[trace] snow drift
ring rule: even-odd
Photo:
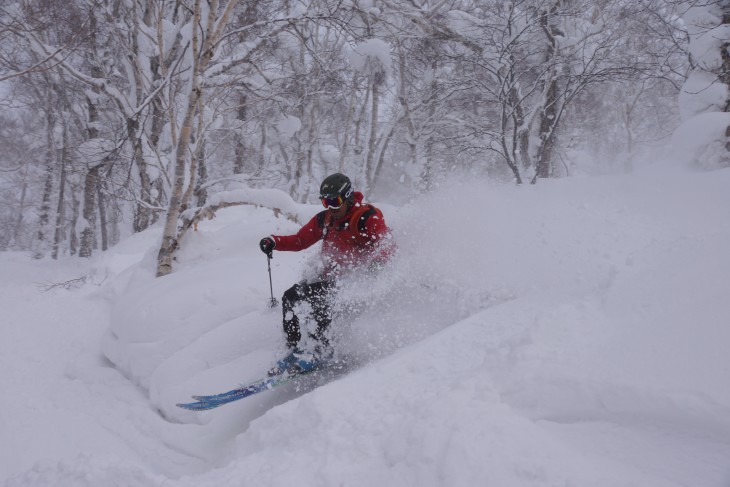
[[[574,485],[726,486],[730,484],[730,362],[727,358],[730,249],[730,170],[707,173],[676,172],[550,181],[523,187],[490,185],[479,182],[453,183],[400,209],[380,204],[401,248],[390,269],[373,281],[352,283],[345,296],[371,305],[338,320],[339,345],[357,358],[358,367],[345,376],[317,387],[283,388],[203,414],[187,412],[173,406],[193,394],[219,392],[260,376],[284,350],[279,311],[269,309],[266,260],[256,246],[263,235],[296,231],[297,226],[258,207],[230,207],[186,237],[174,274],[153,279],[155,231],[133,237],[94,262],[94,276],[110,276],[75,291],[55,290],[52,298],[37,299],[24,283],[24,268],[39,270],[17,256],[0,258],[6,285],[2,304],[13,319],[3,330],[4,387],[19,389],[23,401],[37,402],[35,389],[23,385],[63,362],[66,369],[43,387],[54,392],[56,407],[35,411],[12,404],[9,413],[23,422],[3,421],[3,428],[19,440],[0,465],[7,485],[298,485],[541,486]],[[84,327],[63,326],[56,341],[75,340],[85,345],[81,350],[33,340],[20,324],[25,305],[53,314],[68,304],[96,310],[85,319],[82,311],[73,315]],[[316,249],[301,253],[277,253],[272,261],[275,295],[296,281]],[[41,352],[54,358],[25,371],[7,365]],[[43,449],[37,445],[36,413],[59,428],[42,430],[50,438]],[[107,305],[111,319],[105,332],[99,325],[100,310]],[[103,352],[115,367],[98,359],[98,341],[103,331]],[[33,324],[49,326],[42,316],[29,315]],[[74,448],[60,438],[78,436]],[[16,347],[6,345],[12,332]]]

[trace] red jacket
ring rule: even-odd
[[[322,239],[321,254],[325,265],[323,278],[332,277],[342,271],[372,264],[381,265],[386,263],[396,249],[391,240],[389,230],[380,211],[372,205],[362,204],[363,194],[355,191],[354,196],[355,202],[344,217],[334,221],[328,209],[318,213],[294,235],[284,236],[271,236],[275,241],[275,249],[281,251],[298,251],[308,248]]]

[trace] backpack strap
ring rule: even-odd
[[[325,210],[320,212],[316,215],[316,219],[318,227],[322,229],[323,237],[322,235],[323,240],[326,236],[329,228],[332,224],[332,220],[327,210]]]

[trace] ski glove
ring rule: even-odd
[[[263,252],[268,255],[271,256],[276,244],[273,238],[269,237],[266,237],[260,240],[259,246],[262,251]]]

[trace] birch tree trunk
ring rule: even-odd
[[[203,76],[210,61],[216,52],[218,42],[227,24],[234,6],[238,0],[230,0],[218,18],[219,0],[209,0],[208,5],[208,16],[204,22],[201,16],[201,4],[203,0],[195,0],[192,21],[193,32],[192,41],[192,57],[191,88],[189,92],[182,125],[179,133],[175,156],[175,168],[169,204],[164,227],[162,241],[158,255],[157,277],[163,276],[172,272],[172,262],[175,252],[179,246],[178,225],[184,195],[186,170],[191,156],[190,149],[193,125],[203,93]],[[196,181],[192,180],[188,183],[194,185]],[[203,37],[202,45],[200,41],[201,33]]]
[[[398,100],[404,111],[403,117],[408,131],[407,141],[408,145],[412,164],[416,165],[418,161],[418,154],[417,135],[407,91],[406,72],[406,56],[399,42],[398,51],[400,86]]]
[[[338,167],[338,172],[345,172],[345,163],[349,146],[352,121],[356,103],[358,89],[359,79],[358,73],[357,72],[353,74],[351,94],[350,94],[348,107],[343,129],[343,141],[341,145],[339,162]]]
[[[535,183],[537,178],[548,178],[553,176],[553,164],[552,155],[558,120],[557,116],[558,98],[557,78],[551,69],[551,73],[544,92],[544,105],[540,116],[539,137],[540,141],[537,153],[536,170],[535,176],[531,182]]]
[[[96,227],[96,200],[100,166],[95,166],[87,171],[84,184],[84,200],[82,212],[84,220],[84,226],[80,238],[79,257],[91,257],[96,241],[95,229]]]
[[[198,207],[204,206],[207,202],[208,196],[208,191],[204,185],[208,182],[208,174],[206,152],[206,144],[205,140],[201,140],[201,146],[197,152],[196,158],[197,160],[196,167],[197,165],[197,176],[194,194],[196,199],[195,204]]]
[[[55,260],[58,258],[61,241],[63,240],[63,227],[65,223],[65,198],[67,163],[67,129],[64,122],[62,141],[63,145],[59,151],[60,174],[59,179],[59,189],[58,202],[56,210],[54,230],[54,234],[51,257]]]
[[[26,181],[27,173],[23,178],[20,201],[18,212],[13,230],[13,244],[17,246],[20,239],[21,232],[22,228],[26,197],[28,187],[28,183]]]
[[[383,75],[379,72],[374,74],[371,86],[372,93],[371,106],[371,114],[368,144],[365,165],[365,182],[367,185],[366,189],[370,189],[373,181],[373,162],[375,155],[377,144],[378,128],[379,106],[380,101],[379,90],[379,86],[382,82]]]
[[[552,153],[558,121],[558,80],[556,63],[556,58],[558,54],[557,34],[551,22],[551,18],[557,11],[560,2],[555,2],[549,12],[543,12],[539,20],[540,25],[547,38],[546,64],[548,65],[548,73],[543,92],[542,105],[540,114],[539,133],[539,145],[537,150],[535,174],[531,182],[534,184],[538,178],[548,178],[553,176],[553,168]]]
[[[247,154],[245,139],[243,132],[247,118],[247,97],[245,94],[241,94],[239,98],[239,103],[237,111],[237,120],[240,124],[240,129],[237,130],[234,136],[235,140],[234,159],[233,174],[243,174],[246,161]]]
[[[84,220],[84,227],[80,235],[79,257],[91,257],[96,241],[96,208],[100,169],[100,165],[93,161],[86,161],[87,163],[91,162],[92,167],[88,168],[84,183],[84,199],[82,213]],[[96,102],[101,91],[96,86],[93,89],[94,97],[87,97],[88,115],[88,128],[87,133],[89,140],[95,139],[100,135],[97,126],[99,118]],[[101,71],[97,66],[92,69],[92,76],[99,78],[103,75]]]
[[[34,257],[38,259],[43,258],[47,249],[48,238],[47,233],[50,220],[51,204],[51,199],[53,191],[54,171],[55,166],[54,161],[55,154],[54,147],[55,147],[53,133],[55,125],[55,119],[49,102],[47,106],[46,117],[46,128],[47,136],[46,143],[45,168],[44,183],[39,216],[38,235],[37,233],[38,245]]]
[[[430,133],[427,138],[425,145],[424,156],[425,156],[424,165],[422,171],[423,186],[426,191],[429,191],[433,188],[434,180],[434,134]],[[438,92],[438,82],[436,77],[434,76],[430,84],[430,98],[432,101],[428,108],[428,118],[432,123],[436,110],[434,103]],[[438,67],[438,62],[434,59],[431,65],[432,72],[435,73]]]
[[[100,180],[96,186],[97,192],[97,196],[99,213],[101,249],[102,251],[106,251],[109,247],[109,242],[107,226],[108,222],[106,208],[106,200],[102,183]]]
[[[79,190],[78,185],[74,185],[72,181],[69,185],[71,189],[69,193],[71,206],[71,218],[66,218],[68,221],[68,247],[69,255],[75,256],[79,248],[79,239],[76,231],[79,215],[79,210],[82,205],[78,196],[81,192]]]

